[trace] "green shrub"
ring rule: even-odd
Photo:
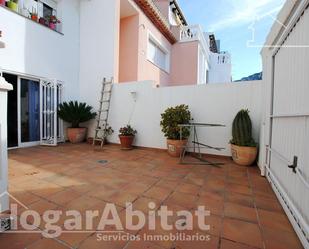
[[[80,123],[88,121],[95,118],[96,117],[96,113],[92,112],[92,107],[88,105],[85,103],[80,103],[76,101],[72,101],[68,102],[65,102],[59,105],[58,112],[58,116],[63,120],[69,123],[71,123],[71,127],[74,128],[79,128]]]
[[[160,124],[162,128],[162,131],[167,139],[179,140],[180,138],[180,127],[177,125],[184,124],[189,124],[191,119],[191,114],[187,105],[177,105],[179,106],[169,108],[165,110],[165,112],[161,114],[161,120]],[[190,135],[190,129],[186,127],[182,127],[182,137],[183,139],[187,139]]]

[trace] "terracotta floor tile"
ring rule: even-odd
[[[126,249],[164,249],[164,248],[157,245],[153,243],[142,241],[136,241],[132,242],[128,242],[130,243],[126,246]]]
[[[136,183],[132,182],[134,183],[130,183],[123,188],[123,191],[127,192],[125,193],[130,193],[136,195],[140,195],[149,189],[149,186],[145,184],[140,183]]]
[[[175,248],[178,249],[217,249],[218,247],[219,241],[219,237],[209,236],[209,241],[179,241],[175,242]]]
[[[221,245],[220,249],[253,249],[256,247],[253,247],[243,244],[232,241],[227,240],[225,239],[221,239]]]
[[[252,246],[260,248],[263,248],[263,245],[262,236],[258,225],[256,224],[251,223],[233,219],[228,218],[224,218],[223,223],[223,232],[222,236],[227,239],[246,244]]]
[[[107,187],[103,185],[98,185],[94,186],[94,189],[86,193],[87,196],[99,199],[105,201],[106,199],[107,201],[109,196],[118,192],[116,189],[109,187]]]
[[[120,216],[121,222],[125,220],[125,211],[124,206],[127,201],[135,202],[136,206],[146,212],[149,199],[154,201],[159,205],[161,201],[175,214],[167,220],[172,224],[178,220],[177,211],[188,210],[193,213],[198,204],[211,211],[211,215],[204,221],[210,225],[210,231],[200,231],[195,221],[193,231],[187,231],[187,234],[197,232],[205,235],[209,234],[215,239],[209,243],[184,243],[176,245],[171,241],[154,243],[129,244],[127,248],[149,248],[158,249],[215,248],[244,249],[263,247],[262,237],[265,239],[266,248],[282,249],[289,248],[299,248],[300,244],[266,178],[260,176],[260,170],[256,167],[245,168],[235,165],[232,160],[226,159],[210,158],[215,162],[221,161],[225,163],[221,168],[208,167],[197,165],[180,165],[178,158],[170,158],[166,152],[138,149],[126,152],[120,150],[118,145],[110,145],[98,150],[87,144],[62,144],[55,148],[45,147],[35,147],[9,151],[9,190],[12,195],[27,205],[34,206],[41,213],[47,209],[58,209],[64,212],[70,209],[77,209],[78,211],[93,210],[99,210],[99,217],[88,218],[88,222],[93,221],[94,229],[99,224],[102,212],[107,203],[117,203],[116,208]],[[122,249],[128,242],[96,242],[96,236],[89,233],[83,234],[66,234],[61,235],[61,241],[67,245],[74,246],[82,244],[82,248],[97,248]],[[35,245],[37,239],[41,238],[40,234],[22,236],[15,234],[8,238],[4,234],[0,234],[0,247],[22,249],[29,243]],[[253,211],[256,204],[261,228],[257,226]],[[164,231],[159,227],[151,234],[169,234],[169,231]],[[64,221],[71,217],[62,216],[57,224],[63,225]],[[144,227],[141,231],[130,231],[131,235],[148,231]],[[97,162],[103,159],[109,162],[104,165]],[[86,222],[86,216],[82,211],[81,216],[82,220]],[[42,222],[40,228],[45,229],[46,223]],[[41,243],[46,247],[50,247],[42,239]],[[116,229],[108,226],[112,232]],[[217,237],[221,237],[219,245]]]
[[[245,221],[249,221],[254,223],[258,223],[257,216],[257,212],[255,208],[248,207],[232,203],[228,202],[226,202],[224,208],[224,212],[225,216],[236,219],[244,220]]]
[[[26,248],[33,249],[43,249],[41,248],[48,249],[68,249],[69,247],[64,244],[52,239],[42,239],[34,243],[28,247]]]
[[[83,241],[79,247],[79,249],[123,249],[124,247],[128,242],[126,241],[120,241],[116,240],[104,241],[102,236],[105,235],[110,235],[108,234],[103,234],[97,233],[99,234],[95,234]],[[116,233],[112,235],[117,235]]]
[[[290,233],[288,232],[281,231],[274,229],[263,228],[263,235],[265,240],[265,244],[267,249],[299,249],[303,248],[296,234],[293,232]]]
[[[41,200],[32,204],[28,206],[28,208],[37,212],[41,215],[46,211],[49,210],[56,210],[58,207],[58,205],[56,204],[43,199],[41,199]]]
[[[57,205],[61,205],[61,206],[65,205],[71,201],[81,196],[81,194],[77,192],[73,191],[69,189],[66,189],[66,190],[59,192],[50,196],[49,199],[51,201],[57,204]]]
[[[202,188],[199,193],[199,196],[206,198],[212,199],[220,201],[223,201],[224,199],[224,193],[225,192],[221,191],[210,190]]]
[[[259,218],[262,228],[266,227],[269,228],[278,230],[282,231],[293,232],[293,230],[292,226],[289,221],[287,217],[284,213],[281,213],[269,211],[258,209],[258,214]]]
[[[266,198],[259,197],[255,197],[255,203],[257,208],[270,211],[279,212],[284,212],[284,211],[279,202],[280,201],[275,200],[271,200]]]
[[[140,197],[135,201],[133,203],[133,210],[136,210],[144,212],[147,215],[150,210],[152,211],[153,209],[150,209],[149,205],[151,204],[149,203],[154,203],[155,205],[155,210],[159,209],[160,207],[161,202],[155,199],[152,199],[144,197]]]
[[[169,198],[163,203],[168,205],[170,204],[174,205],[173,204],[184,207],[184,208],[188,209],[188,210],[193,208],[196,207],[197,197],[190,194],[188,194],[177,192],[173,192],[169,197]]]
[[[106,199],[107,202],[116,204],[117,205],[122,207],[126,207],[126,203],[133,203],[138,197],[139,196],[135,195],[129,193],[121,192],[117,192],[108,196]]]
[[[201,196],[196,203],[196,206],[205,206],[206,210],[210,211],[211,214],[219,215],[220,217],[223,213],[224,209],[224,204],[223,200],[218,200],[214,198],[211,198],[207,196]]]
[[[58,239],[70,246],[75,248],[79,246],[82,242],[92,235],[92,233],[64,233],[59,236]]]
[[[143,192],[143,196],[150,198],[157,199],[155,200],[163,201],[171,194],[172,190],[166,188],[155,186],[154,186],[148,190],[144,194]]]
[[[99,206],[101,204],[105,206],[105,202],[99,200],[94,198],[90,197],[84,195],[84,196],[79,197],[69,202],[65,205],[65,208],[68,210],[75,210],[81,212],[83,212],[87,210],[92,210],[95,206]]]
[[[194,195],[198,195],[200,188],[200,186],[186,183],[181,183],[175,190],[175,191],[188,194]]]
[[[180,183],[180,181],[178,180],[167,180],[163,179],[159,181],[156,185],[156,186],[169,189],[174,190]]]
[[[251,195],[252,195],[252,192],[250,187],[238,184],[233,183],[229,183],[227,186],[227,190],[230,192],[235,192],[240,194]]]
[[[234,203],[241,205],[250,207],[254,207],[254,204],[253,197],[249,195],[246,195],[233,192],[227,192],[226,195],[226,201]]]
[[[38,233],[30,233],[24,234],[18,233],[10,234],[6,233],[2,233],[0,234],[1,248],[14,249],[22,249],[27,247],[32,244],[41,239],[41,235]]]

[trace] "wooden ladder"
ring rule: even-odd
[[[112,77],[110,81],[107,81],[104,77],[102,84],[102,89],[99,103],[100,103],[97,117],[96,122],[96,126],[95,133],[93,141],[93,145],[96,145],[96,142],[99,141],[101,145],[102,148],[105,140],[108,135],[108,130],[107,132],[108,126],[108,120],[110,105],[111,98],[113,85],[113,79]]]

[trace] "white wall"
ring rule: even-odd
[[[224,54],[210,53],[210,63],[208,83],[224,83],[231,82],[232,80],[232,69],[231,58],[229,53]],[[225,57],[225,63],[223,63],[223,57]],[[218,57],[220,58],[220,62],[218,62]]]
[[[78,99],[79,95],[79,87],[78,89],[79,80],[79,0],[61,0],[58,4],[59,13],[62,23],[62,30],[64,35],[59,34],[45,27],[1,7],[0,8],[0,30],[2,30],[3,40],[6,44],[6,48],[0,50],[0,68],[25,74],[29,74],[35,76],[61,80],[65,82],[65,99],[69,99],[73,98]]]
[[[101,84],[104,77],[109,78],[114,77],[116,82],[118,82],[118,68],[119,46],[120,4],[119,0],[110,1],[112,0],[81,0],[80,17],[80,96],[81,101],[84,101],[98,109]]]
[[[9,201],[8,197],[5,193],[8,189],[8,169],[7,146],[7,92],[8,90],[12,90],[12,85],[5,83],[0,81],[0,114],[1,112],[0,119],[0,213],[8,210],[9,208]]]
[[[158,148],[166,148],[165,139],[161,131],[160,124],[160,115],[166,108],[180,104],[188,104],[194,118],[195,122],[210,123],[218,123],[226,125],[226,128],[204,128],[200,130],[200,139],[210,145],[217,147],[224,147],[227,149],[221,152],[206,150],[207,153],[226,155],[230,155],[229,142],[231,138],[231,132],[232,122],[237,112],[243,108],[248,108],[253,122],[255,139],[259,139],[259,131],[261,120],[261,101],[262,81],[255,81],[243,83],[185,86],[173,87],[153,88],[152,82],[144,82],[121,84],[115,84],[113,90],[109,122],[115,131],[114,135],[110,137],[110,141],[114,143],[118,143],[118,131],[120,127],[126,125],[129,121],[131,116],[131,125],[138,130],[138,134],[136,138],[135,144],[139,146]],[[135,104],[130,92],[137,92],[137,100]]]

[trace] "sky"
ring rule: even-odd
[[[262,63],[260,55],[261,48],[278,13],[286,0],[197,0],[178,0],[179,4],[183,11],[188,21],[189,25],[200,24],[205,32],[214,32],[217,39],[221,40],[221,51],[227,51],[231,53],[232,59],[232,72],[233,80],[237,80],[262,71]]]

